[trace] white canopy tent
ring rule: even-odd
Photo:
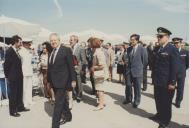
[[[114,45],[115,44],[121,43],[127,39],[121,35],[117,34],[107,34],[103,32],[95,30],[88,30],[86,31],[78,32],[74,32],[67,34],[62,37],[63,38],[63,42],[67,44],[68,44],[70,36],[72,35],[76,35],[80,37],[79,38],[80,42],[84,42],[82,41],[86,42],[90,37],[96,37],[102,39],[106,42],[110,42]]]
[[[26,21],[14,18],[10,18],[2,15],[1,17],[0,15],[0,35],[4,37],[10,37],[14,35],[18,35],[22,37],[29,37],[29,36],[38,34],[40,30],[40,26],[39,25],[30,23]]]
[[[3,42],[0,42],[0,47],[8,47],[8,45]]]
[[[145,36],[141,36],[140,40],[144,43],[148,45],[151,43],[155,44],[156,41],[157,43],[157,38],[152,36],[146,35]]]

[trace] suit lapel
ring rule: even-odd
[[[55,55],[54,65],[56,62],[58,57],[59,57],[62,47],[61,45],[60,48],[59,47],[56,57]]]
[[[140,48],[139,44],[136,50],[135,48],[135,52],[133,58],[133,60],[138,53]]]
[[[133,61],[137,55],[139,51],[140,47],[139,45],[137,49],[135,49],[135,52],[133,56],[132,55],[133,49],[131,52],[131,61]]]
[[[16,52],[11,46],[12,51],[15,57],[16,55],[17,59],[21,60],[20,55],[19,56],[17,52],[16,54]]]

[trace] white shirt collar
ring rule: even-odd
[[[59,45],[56,49],[56,51],[58,51],[61,45],[60,43]]]
[[[73,48],[73,53],[74,55],[77,48],[79,45],[79,43],[76,43]]]
[[[181,47],[178,49],[180,53],[181,50]]]
[[[138,48],[139,43],[138,45],[137,43],[134,47],[134,48]]]
[[[56,48],[54,48],[52,52],[50,57],[49,62],[51,62],[51,59],[53,51],[56,49],[53,60],[53,64],[54,64],[57,54],[60,48],[61,44]]]
[[[137,45],[133,46],[133,50],[134,48],[136,53],[137,47],[138,49],[139,44],[135,44]]]
[[[12,46],[12,47],[16,53],[18,51],[15,46]]]
[[[162,47],[164,48],[168,43],[168,42],[164,44],[163,45]]]

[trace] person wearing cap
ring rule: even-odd
[[[143,84],[142,91],[147,91],[147,66],[150,64],[148,63],[147,64],[144,68],[143,71]],[[149,62],[149,56],[150,56],[148,52],[147,45],[148,44],[146,44],[141,41],[140,40],[140,45],[144,47],[147,51],[148,57],[148,62]]]
[[[30,39],[23,39],[22,45],[23,43],[23,45],[19,51],[19,53],[21,57],[22,63],[23,79],[23,99],[24,105],[27,109],[31,104],[32,106],[32,78],[33,74],[32,61],[32,53],[30,48],[32,43],[32,40]]]
[[[108,72],[108,68],[106,62],[105,54],[104,52],[104,48],[102,46],[102,41],[98,38],[93,38],[91,42],[91,46],[94,53],[93,56],[93,62],[92,69],[94,74],[95,86],[96,91],[97,95],[97,104],[98,102],[97,108],[93,111],[98,111],[104,109],[105,105],[106,107],[105,100],[105,85],[107,85],[106,80],[107,80],[109,75]]]
[[[119,53],[118,51],[116,57],[117,55],[117,62],[118,60],[117,65],[117,73],[119,76],[118,80],[119,78],[118,82],[121,83],[123,83],[124,79],[124,63],[123,59],[125,48],[124,50],[124,45],[120,44],[122,45],[119,45]]]
[[[182,40],[184,39],[176,37],[172,39],[173,43],[178,50],[180,55],[180,66],[179,64],[180,69],[177,75],[176,81],[177,81],[176,99],[176,100],[174,105],[178,108],[180,108],[181,103],[183,99],[184,89],[185,79],[186,75],[186,71],[189,67],[189,52],[185,50],[182,47],[181,49]]]
[[[128,76],[130,69],[129,71],[128,64],[129,59],[128,56],[128,50],[130,46],[130,43],[126,42],[123,42],[124,50],[123,60],[124,62],[124,75],[123,73],[125,81],[125,85],[127,86],[127,84],[128,80],[127,79],[129,78],[126,78],[130,76],[129,74]],[[130,102],[132,98],[129,96],[130,94],[130,92],[131,91],[127,89],[129,88],[127,87],[125,87],[125,96],[126,98],[123,102],[123,104],[126,104]],[[129,94],[128,96],[127,94],[128,94]],[[128,93],[127,90],[128,92],[129,91]]]
[[[106,61],[107,59],[106,63],[107,61],[107,65],[109,69],[109,79],[107,80],[112,81],[113,73],[113,67],[115,54],[113,48],[112,50],[112,46],[111,43],[107,43],[107,48],[108,48],[107,52],[107,56]]]
[[[177,49],[170,43],[169,42],[170,35],[172,34],[170,31],[165,28],[161,27],[160,26],[157,30],[158,34],[157,33],[157,38],[160,45],[160,47],[155,56],[155,60],[154,78],[153,82],[154,86],[154,95],[156,107],[157,112],[155,116],[151,117],[150,118],[150,119],[159,123],[159,128],[168,128],[168,126],[171,120],[172,114],[172,101],[174,94],[174,93],[176,86],[176,75],[178,71],[179,59],[179,54]]]
[[[136,108],[137,108],[140,103],[141,99],[141,86],[143,78],[143,71],[146,66],[148,62],[148,58],[147,51],[143,46],[139,45],[140,35],[136,34],[134,34],[130,36],[131,47],[128,48],[127,52],[127,56],[128,60],[127,67],[128,69],[126,73],[126,85],[125,98],[126,98],[123,104],[127,104],[132,103],[133,98],[132,89],[132,85],[134,89],[134,98],[133,107]]]
[[[86,50],[86,58],[88,63],[88,67],[87,65],[89,71],[90,79],[92,87],[92,92],[91,93],[92,95],[96,95],[96,91],[94,77],[94,73],[92,69],[93,63],[93,56],[94,52],[92,48],[91,43],[92,42],[94,37],[90,37],[87,41],[88,44],[88,48]]]
[[[151,62],[149,66],[151,65],[151,73],[152,83],[154,86],[154,78],[155,64],[155,57],[158,52],[160,47],[159,42],[155,42],[155,45],[152,52],[152,57],[149,58],[151,58]]]

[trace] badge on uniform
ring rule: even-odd
[[[169,54],[166,52],[164,52],[160,54],[168,56]]]

